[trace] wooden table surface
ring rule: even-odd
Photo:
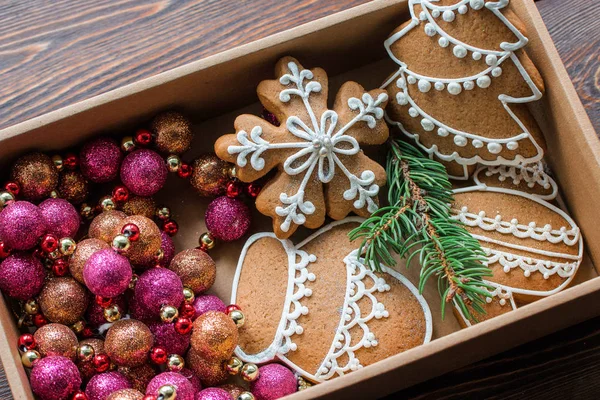
[[[303,23],[364,3],[369,0],[208,0],[200,1],[178,0],[84,0],[26,1],[0,0],[0,128],[11,125],[186,63]],[[393,398],[416,399],[463,399],[467,398],[528,399],[596,399],[600,397],[600,317],[581,324],[398,393]],[[600,20],[593,6],[594,0],[539,0],[537,4],[596,130],[600,132]],[[0,369],[0,400],[12,399],[4,375]]]

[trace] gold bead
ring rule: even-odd
[[[94,348],[91,345],[87,344],[82,344],[84,345],[80,345],[77,349],[77,356],[79,360],[83,362],[87,362],[92,360],[95,354]]]
[[[85,328],[85,324],[84,321],[80,321],[82,320],[78,321],[71,326],[71,329],[77,334],[81,333],[84,329]]]
[[[245,317],[243,313],[239,310],[234,310],[229,313],[229,315],[238,328],[240,328],[244,325],[245,321]]]
[[[183,288],[184,301],[188,303],[189,303],[193,302],[195,298],[195,294],[194,293],[190,288],[186,287]]]
[[[176,399],[176,391],[173,385],[165,385],[163,386],[162,386],[158,389],[158,393],[157,400],[172,400]]]
[[[59,155],[53,155],[52,157],[52,161],[55,167],[58,171],[62,171],[64,167],[64,165],[62,157]]]
[[[34,315],[38,313],[39,311],[39,306],[36,300],[34,299],[28,299],[24,305],[24,309],[26,313],[30,315]]]
[[[209,232],[206,232],[201,235],[199,240],[200,246],[205,248],[208,250],[210,250],[214,248],[215,244],[214,238],[212,236]]]
[[[83,203],[80,208],[80,215],[85,219],[92,219],[94,215],[94,210],[92,207],[85,203]]]
[[[76,241],[74,239],[67,237],[63,238],[61,238],[59,242],[59,249],[60,253],[64,256],[69,256],[71,255],[75,252],[77,245]]]
[[[129,284],[129,289],[134,290],[136,285],[139,278],[138,275],[134,274],[133,273],[132,278]]]
[[[52,264],[52,262],[50,261],[56,260],[62,257],[60,250],[56,250],[48,254],[48,263],[49,261],[48,267],[50,268]]]
[[[298,381],[298,390],[301,391],[309,388],[313,385],[310,383],[300,376],[299,375],[297,379]]]
[[[110,322],[114,322],[120,319],[121,318],[121,314],[118,306],[114,304],[104,309],[103,312],[106,321]]]
[[[255,400],[255,396],[250,392],[246,391],[247,392],[243,392],[238,395],[237,400]]]
[[[170,323],[174,321],[178,316],[178,311],[176,307],[170,306],[166,305],[168,306],[163,306],[160,311],[160,316],[162,321],[165,322]]]
[[[129,239],[129,238],[124,235],[119,235],[115,236],[112,242],[112,248],[116,251],[120,253],[126,252],[131,247],[131,243]]]
[[[168,370],[174,372],[178,372],[182,370],[185,366],[185,363],[184,358],[177,354],[172,354],[168,356],[167,362],[167,366]]]
[[[23,365],[27,368],[32,368],[36,361],[37,362],[41,357],[41,356],[38,351],[34,350],[27,350],[21,357],[21,358]]]
[[[115,209],[116,205],[112,197],[108,196],[105,196],[101,198],[99,203],[103,211],[110,211]]]
[[[229,374],[233,375],[237,375],[241,370],[243,366],[243,362],[238,358],[234,356],[228,360],[226,364],[226,368]]]
[[[60,197],[60,193],[56,190],[52,190],[50,193],[50,197],[55,199]]]
[[[228,176],[233,179],[233,178],[237,178],[237,173],[236,166],[234,165],[232,165],[230,169],[226,172],[228,172]]]
[[[161,247],[161,249],[158,249],[155,256],[155,260],[157,263],[157,264],[161,262],[163,260],[164,256],[164,252]]]
[[[259,376],[259,370],[257,366],[255,364],[251,363],[246,363],[248,364],[244,364],[241,370],[241,375],[244,380],[248,382],[251,382],[256,380]]]
[[[133,151],[136,147],[132,136],[124,136],[121,142],[121,149],[125,152],[129,152]]]
[[[6,191],[0,191],[0,207],[2,207],[6,205],[15,200],[14,196],[10,192]]]
[[[177,172],[181,168],[182,162],[180,158],[176,155],[169,155],[166,160],[168,169],[171,172]]]
[[[169,208],[165,206],[161,206],[157,208],[155,213],[156,217],[162,220],[166,220],[170,218],[171,214],[171,212]]]

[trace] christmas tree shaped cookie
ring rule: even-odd
[[[384,43],[391,58],[399,65],[399,69],[382,85],[389,91],[390,101],[386,111],[388,119],[431,156],[445,163],[451,176],[464,180],[473,173],[476,164],[513,166],[536,162],[543,157],[545,144],[542,134],[525,104],[540,99],[544,89],[541,76],[523,50],[527,42],[522,24],[514,14],[505,8],[510,1],[458,0],[409,0],[411,20],[400,26]]]
[[[339,90],[332,110],[328,109],[328,82],[326,72],[319,68],[308,70],[292,57],[285,57],[277,63],[275,70],[277,79],[260,82],[257,91],[260,101],[281,123],[278,127],[254,115],[240,115],[235,122],[236,133],[220,137],[215,145],[215,152],[222,159],[236,164],[237,177],[242,181],[250,182],[262,177],[276,168],[278,174],[263,187],[256,201],[257,209],[262,213],[273,218],[274,233],[280,238],[288,238],[301,224],[312,229],[320,227],[324,223],[326,214],[337,221],[352,212],[362,216],[368,216],[377,209],[379,188],[385,183],[385,169],[362,153],[361,145],[383,144],[388,136],[388,129],[383,117],[388,98],[387,92],[380,89],[367,92],[357,83],[347,81]]]

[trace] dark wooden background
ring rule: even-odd
[[[206,0],[202,1],[176,0],[32,0],[26,1],[0,0],[0,128],[11,125],[203,57],[369,1],[365,0]],[[396,394],[392,398],[415,399],[596,399],[600,398],[600,317]],[[596,130],[600,130],[600,18],[595,7],[597,0],[541,0],[536,2]],[[4,375],[0,369],[0,399],[12,399]]]

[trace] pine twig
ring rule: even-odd
[[[350,233],[351,240],[362,239],[360,250],[367,265],[376,270],[381,270],[380,264],[391,266],[396,264],[394,253],[406,259],[408,266],[417,256],[421,267],[419,287],[421,293],[430,277],[436,276],[442,304],[442,316],[447,303],[454,302],[468,318],[473,318],[470,310],[483,314],[482,304],[489,288],[482,279],[492,273],[483,263],[486,259],[478,241],[471,236],[461,223],[451,218],[450,207],[453,201],[451,186],[444,166],[435,161],[431,160],[414,147],[404,142],[396,140],[392,141],[386,168],[389,188],[388,197],[389,206],[381,208]]]

